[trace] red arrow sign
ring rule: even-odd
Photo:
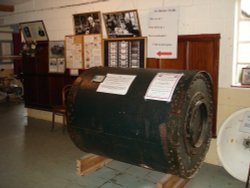
[[[166,52],[168,51],[164,52],[165,51],[161,52],[163,51],[158,51],[157,54],[159,56],[163,56],[161,55],[165,56],[172,55],[172,52]]]

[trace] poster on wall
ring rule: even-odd
[[[66,68],[71,69],[83,69],[83,39],[82,35],[68,35],[70,36],[65,36],[65,46]]]
[[[65,71],[65,59],[63,58],[50,58],[49,61],[49,72],[52,73],[64,73]]]
[[[19,24],[20,26],[21,31],[26,42],[36,41],[48,41],[48,35],[44,24],[42,20],[37,20],[39,21],[35,21],[22,23]]]
[[[173,59],[177,58],[177,51],[178,29],[178,23],[179,9],[175,7],[167,8],[160,8],[151,10],[148,21],[148,58],[169,59]]]
[[[64,49],[64,41],[50,41],[49,44],[49,72],[52,73],[64,73],[65,71],[65,66]]]
[[[95,34],[97,35],[91,34],[93,35],[85,35],[83,36],[84,60],[84,68],[86,69],[97,66],[101,66],[103,65],[102,54],[102,36],[99,34]]]

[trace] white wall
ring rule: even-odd
[[[15,12],[11,14],[5,14],[5,16],[0,16],[0,20],[4,20],[4,25],[15,24],[23,22],[38,20],[43,20],[45,24],[50,40],[63,40],[65,35],[74,34],[73,23],[73,14],[97,11],[101,11],[101,13],[124,10],[137,9],[139,14],[140,22],[143,36],[147,36],[147,21],[149,10],[152,8],[175,6],[180,7],[179,26],[179,34],[220,33],[221,37],[220,44],[219,88],[218,109],[218,130],[223,122],[230,114],[239,109],[250,106],[249,102],[238,103],[239,99],[243,101],[249,101],[250,96],[249,89],[242,90],[231,88],[233,55],[234,18],[235,0],[125,0],[105,0],[99,3],[93,3],[99,0],[70,0],[72,1],[66,0],[32,0],[27,3],[17,5],[15,8]],[[216,140],[214,139],[206,159],[207,162],[215,164],[220,164],[217,156],[216,147]],[[28,112],[29,116],[50,120],[51,118],[51,114],[47,112],[39,112],[29,108]],[[103,24],[103,32],[105,38],[106,35]]]
[[[63,40],[65,35],[74,34],[73,25],[73,14],[95,11],[101,11],[101,13],[123,10],[136,9],[138,10],[143,36],[147,36],[147,21],[149,10],[152,8],[172,6],[178,6],[180,9],[179,30],[179,34],[189,34],[212,33],[221,33],[221,39],[220,53],[219,86],[222,87],[230,87],[231,83],[233,44],[234,12],[235,0],[152,0],[108,0],[96,3],[99,0],[88,0],[84,1],[80,0],[73,0],[69,1],[65,0],[42,0],[32,0],[22,4],[15,5],[15,12],[4,16],[1,16],[0,19],[4,19],[4,25],[15,24],[23,22],[38,20],[43,20],[45,24],[50,40]],[[105,38],[106,34],[103,25],[103,32]]]

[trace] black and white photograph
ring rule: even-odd
[[[64,41],[50,41],[49,44],[49,73],[64,73],[65,71],[65,56],[64,51],[65,53]]]
[[[87,13],[77,14],[73,15],[74,21],[74,27],[75,33],[76,35],[81,34],[101,34],[101,21],[100,12],[91,12]]]
[[[20,28],[22,32],[23,36],[25,40],[25,41],[29,42],[34,41],[38,42],[39,41],[48,41],[48,35],[43,21],[41,20],[37,20],[39,21],[36,21],[20,23]]]
[[[51,58],[55,58],[64,57],[64,41],[50,41],[49,44],[49,57]]]
[[[107,35],[109,38],[124,37],[136,37],[141,36],[141,32],[139,20],[137,10],[127,10],[129,11],[112,12],[103,14],[105,24]]]
[[[144,51],[145,49],[146,41],[145,37],[133,37],[129,38],[120,38],[104,39],[104,53],[107,54],[104,58],[104,65],[110,67],[131,68],[144,68],[146,64],[145,59],[146,61],[146,56]]]
[[[65,58],[50,58],[49,61],[49,73],[59,73],[63,74],[65,71]]]

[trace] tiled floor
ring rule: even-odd
[[[59,126],[54,132],[50,132],[50,122],[32,119],[27,118],[26,111],[23,104],[19,102],[12,102],[4,102],[0,103],[0,188],[91,188],[153,188],[158,180],[162,178],[165,174],[138,167],[117,161],[113,161],[99,170],[86,176],[82,177],[76,175],[76,160],[82,157],[84,153],[74,146],[67,134],[63,134]],[[196,176],[188,182],[185,188],[244,188],[244,183],[234,179],[221,167],[204,164]]]

